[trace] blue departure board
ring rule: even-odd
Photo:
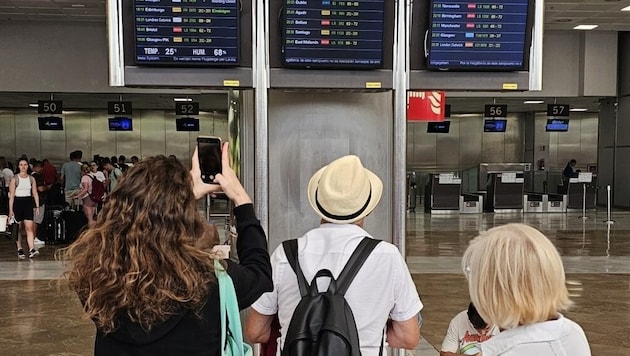
[[[135,64],[140,65],[203,65],[207,66],[220,65],[237,65],[239,61],[239,29],[238,0],[134,0],[135,56]]]
[[[378,68],[383,67],[384,0],[341,1],[337,0],[285,0],[284,4],[283,29],[283,65],[291,67],[351,68]]]
[[[475,70],[521,70],[526,69],[528,50],[531,28],[528,19],[532,7],[527,0],[472,1],[460,0],[432,0],[431,7],[430,29],[428,36],[428,67],[432,69]]]

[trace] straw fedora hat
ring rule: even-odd
[[[323,219],[330,222],[339,224],[352,223],[360,220],[372,212],[380,200],[383,188],[381,180],[374,173],[363,167],[359,158],[353,155],[349,155],[340,158],[323,167],[315,173],[309,181],[307,193],[310,204],[317,214]]]

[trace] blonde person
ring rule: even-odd
[[[479,344],[480,352],[476,355],[485,356],[503,355],[507,356],[558,355],[587,356],[591,355],[589,345],[581,326],[560,314],[571,306],[565,282],[565,273],[560,256],[552,243],[539,231],[532,227],[521,224],[510,224],[493,228],[479,235],[473,240],[463,256],[462,265],[468,280],[471,299],[482,318],[490,324],[495,324],[504,331],[488,340]]]
[[[33,258],[40,253],[34,247],[34,214],[39,214],[39,204],[40,204],[36,181],[29,173],[29,163],[27,158],[20,158],[17,163],[19,172],[11,179],[9,186],[9,220],[14,220],[15,222],[23,224],[26,234],[29,251],[29,258]],[[18,258],[25,259],[25,254],[21,242],[20,234],[14,237],[16,241]]]
[[[74,199],[81,199],[84,213],[88,221],[88,225],[91,226],[95,223],[94,217],[97,205],[90,197],[90,193],[92,192],[92,180],[89,167],[86,163],[81,166],[81,175],[80,186],[79,191],[75,193],[72,197]]]

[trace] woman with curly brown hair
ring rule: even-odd
[[[86,316],[94,321],[97,329],[94,355],[220,355],[220,334],[219,295],[212,260],[220,257],[210,249],[218,242],[216,229],[203,220],[197,209],[196,198],[222,191],[234,202],[238,236],[237,247],[240,264],[227,260],[221,261],[234,283],[240,309],[246,308],[265,292],[272,290],[271,271],[265,234],[255,216],[251,201],[229,164],[227,143],[222,156],[223,172],[216,177],[215,184],[202,183],[196,151],[193,157],[190,173],[177,159],[159,156],[143,160],[129,170],[108,198],[94,226],[85,231],[76,242],[63,251],[63,257],[72,263],[65,275],[70,286],[78,295],[84,307]]]

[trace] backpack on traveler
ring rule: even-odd
[[[89,195],[92,200],[96,203],[102,203],[105,199],[106,192],[105,189],[103,182],[99,181],[95,176],[91,175],[90,176],[92,180],[92,190],[90,194]]]
[[[336,280],[329,269],[322,269],[317,272],[309,285],[302,272],[298,259],[297,240],[289,240],[282,243],[289,263],[296,274],[298,280],[301,298],[290,321],[281,356],[346,356],[360,356],[359,339],[355,320],[351,309],[344,296],[353,279],[371,252],[381,241],[365,237],[356,248]],[[330,277],[330,283],[327,291],[319,292],[316,280],[320,277]]]

